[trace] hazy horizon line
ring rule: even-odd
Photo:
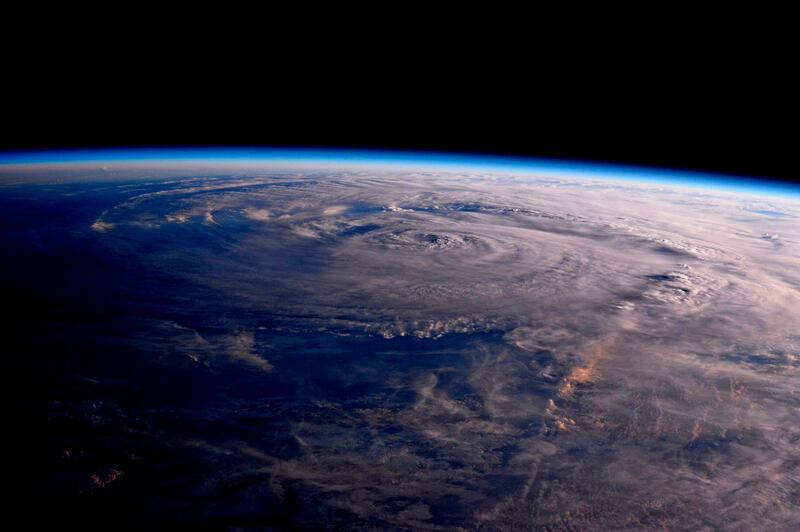
[[[585,160],[528,156],[416,150],[328,148],[311,147],[152,147],[21,150],[0,152],[0,168],[11,169],[19,167],[28,168],[49,165],[145,164],[197,163],[275,165],[319,164],[356,167],[384,166],[426,169],[477,170],[549,177],[591,178],[646,182],[653,184],[675,184],[703,188],[711,188],[742,192],[771,192],[791,195],[800,198],[800,188],[797,184],[773,178],[756,176],[750,177],[711,172]]]

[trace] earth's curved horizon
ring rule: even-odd
[[[98,528],[195,527],[218,529],[284,529],[797,530],[800,514],[800,195],[791,185],[661,170],[582,163],[428,154],[306,150],[128,150],[0,155],[0,244],[3,248],[2,283],[9,315],[4,324],[11,370],[15,503],[32,523],[57,521]]]

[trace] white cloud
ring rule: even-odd
[[[114,228],[114,224],[106,222],[102,220],[98,219],[91,225],[91,229],[98,232],[104,232],[109,231]]]
[[[262,208],[258,209],[254,208],[245,208],[244,211],[245,217],[246,217],[252,220],[261,221],[268,221],[271,216],[270,210]]]

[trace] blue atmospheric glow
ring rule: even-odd
[[[651,184],[672,185],[739,192],[767,194],[800,198],[800,186],[768,180],[686,171],[620,165],[492,155],[452,154],[447,153],[296,148],[131,148],[102,150],[72,150],[0,153],[0,165],[143,163],[225,163],[258,164],[279,163],[337,164],[341,165],[414,167],[418,169],[487,171],[492,172],[508,172],[558,178],[577,177],[613,180],[627,180]]]

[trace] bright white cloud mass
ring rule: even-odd
[[[136,183],[84,224],[94,245],[175,282],[183,292],[161,294],[177,309],[171,319],[142,318],[143,333],[130,341],[142,349],[170,354],[190,371],[237,372],[247,385],[219,384],[218,401],[196,415],[227,428],[168,434],[172,445],[188,447],[215,470],[202,487],[209,494],[236,483],[239,495],[275,509],[290,498],[304,510],[298,526],[324,519],[341,526],[433,528],[666,529],[793,530],[800,521],[800,205],[793,200],[642,184],[484,174],[314,170],[307,172],[174,179],[160,184]],[[254,433],[238,426],[228,412],[269,427]],[[271,391],[250,394],[259,385]]]

